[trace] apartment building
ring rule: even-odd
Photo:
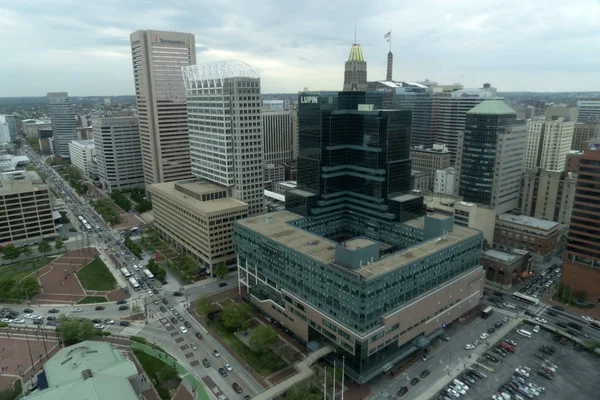
[[[550,171],[539,169],[535,171],[526,172],[523,176],[523,181],[521,193],[521,214],[524,215],[557,222],[561,224],[568,224],[571,218],[571,213],[573,206],[577,181],[577,175],[563,171]]]
[[[94,142],[93,140],[72,140],[69,144],[69,154],[71,159],[71,163],[81,171],[83,175],[87,177],[91,177],[91,171],[93,160],[96,154]]]

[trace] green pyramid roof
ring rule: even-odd
[[[495,100],[485,100],[466,113],[469,114],[473,114],[496,115],[516,115],[516,111],[510,107],[502,100]]]

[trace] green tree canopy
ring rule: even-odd
[[[61,338],[66,345],[71,345],[83,341],[91,339],[95,332],[93,324],[89,319],[82,322],[68,318],[64,315],[59,318],[60,325],[59,330]]]
[[[216,277],[221,277],[228,273],[229,272],[225,264],[223,263],[218,264],[213,270],[213,275]]]
[[[206,296],[206,295],[201,297],[196,300],[196,312],[200,315],[204,317],[205,316],[210,312],[213,307],[213,304],[214,300],[212,296]]]
[[[36,278],[30,276],[21,280],[20,285],[23,292],[26,298],[30,299],[39,294],[41,290],[39,283]]]
[[[59,237],[57,237],[55,241],[55,249],[58,250],[63,249],[65,245],[64,246],[64,241]]]
[[[38,246],[38,251],[44,254],[45,254],[49,253],[52,249],[51,245],[47,242],[46,241],[42,241]]]
[[[175,367],[169,364],[165,364],[165,366],[160,369],[157,374],[157,378],[161,383],[169,381],[177,377],[178,373]]]
[[[33,252],[30,247],[22,247],[21,252],[21,254],[27,256],[31,256],[31,255]]]
[[[250,308],[247,303],[229,302],[223,306],[222,310],[222,314],[221,318],[224,326],[230,329],[239,329],[242,324],[245,320],[249,318]]]
[[[7,260],[13,260],[17,258],[21,255],[22,248],[10,244],[5,246],[1,249],[2,253]]]
[[[251,337],[249,342],[249,346],[252,351],[259,353],[263,353],[271,349],[271,348],[278,340],[278,334],[272,326],[268,325],[261,325],[256,328],[252,330]]]

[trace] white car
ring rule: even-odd
[[[582,316],[582,319],[588,322],[592,322],[594,320],[591,317],[587,316]]]
[[[84,311],[80,308],[76,308],[71,311],[71,312],[76,313]]]
[[[8,318],[4,318],[3,317],[2,322],[7,323],[12,323],[13,321],[12,319]]]
[[[191,346],[192,350],[197,350],[198,349],[197,345],[193,344]]]
[[[233,370],[232,366],[228,363],[224,363],[223,367],[228,371],[232,371]]]
[[[539,317],[536,317],[535,320],[542,324],[548,323],[546,322],[548,321],[544,319]]]
[[[535,325],[533,329],[534,334],[535,333],[539,333],[540,329],[540,326],[539,325]]]
[[[476,340],[471,344],[475,347],[477,347],[481,342],[478,340]]]
[[[186,328],[183,326],[182,325],[179,329],[182,333],[186,334],[188,332]]]
[[[33,315],[33,314],[24,314],[24,318],[31,319]]]
[[[483,333],[480,335],[480,339],[483,340],[487,339],[489,335],[487,333]]]
[[[153,290],[149,290],[147,291],[148,295],[148,296],[152,296],[155,294],[151,291]]]
[[[471,350],[476,349],[474,348],[476,347],[471,344],[467,344],[463,347],[467,350]]]
[[[22,319],[16,319],[12,321],[13,323],[18,324],[24,324],[26,322],[25,319],[21,318]]]
[[[32,314],[31,316],[31,320],[32,319],[38,320],[43,318],[42,317],[38,315]]]
[[[106,324],[111,325],[115,323],[115,321],[111,319],[107,319],[103,322]]]
[[[99,329],[103,329],[104,327],[104,325],[100,324],[94,324],[94,328]]]
[[[452,396],[456,398],[459,398],[460,396],[452,387],[448,387],[446,390],[446,392],[450,394]]]
[[[524,377],[528,377],[531,375],[528,372],[523,369],[517,368],[516,367],[515,372]]]
[[[453,388],[452,389],[461,395],[465,396],[466,395],[466,391],[463,388],[456,385],[455,385],[451,387]]]

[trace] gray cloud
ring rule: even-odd
[[[560,91],[600,89],[600,78],[596,72],[600,57],[596,49],[600,39],[600,6],[597,0],[576,0],[569,2],[554,0],[505,0],[498,2],[475,0],[421,0],[417,2],[336,0],[270,1],[229,0],[225,1],[178,0],[165,2],[139,0],[90,2],[67,0],[37,0],[22,1],[0,0],[0,50],[4,60],[0,65],[0,96],[43,95],[48,91],[65,90],[74,95],[133,94],[133,88],[129,33],[139,29],[174,30],[195,33],[198,63],[236,57],[263,70],[263,91],[268,92],[294,92],[307,87],[311,89],[340,89],[343,77],[343,66],[353,39],[355,18],[357,22],[357,35],[369,67],[369,79],[383,79],[388,46],[382,37],[391,27],[393,36],[392,49],[395,55],[394,79],[417,80],[426,78],[447,83],[463,81],[465,85],[479,85],[485,81],[492,82],[499,90]]]

